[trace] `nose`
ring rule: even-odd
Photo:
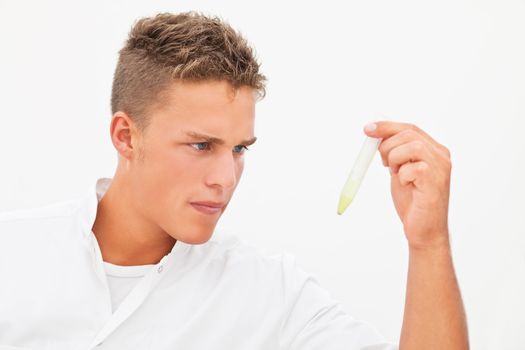
[[[219,155],[211,162],[209,170],[206,181],[209,186],[217,186],[222,188],[226,190],[230,190],[236,186],[237,182],[237,174],[236,169],[238,165],[234,155],[230,151],[230,154],[226,153]]]

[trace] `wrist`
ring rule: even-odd
[[[418,245],[409,245],[409,265],[414,269],[417,265],[418,270],[422,268],[426,270],[426,274],[430,275],[434,272],[441,271],[444,266],[452,266],[452,254],[450,245],[448,239],[443,239],[443,240],[432,242],[432,244]]]
[[[444,232],[440,232],[433,235],[435,237],[432,241],[418,242],[409,242],[409,252],[412,254],[422,254],[448,252],[450,251],[450,244],[448,231]]]

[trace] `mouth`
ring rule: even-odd
[[[222,211],[225,205],[224,203],[212,202],[191,202],[190,204],[198,211],[205,214],[212,215],[219,213]]]

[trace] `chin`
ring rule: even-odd
[[[212,236],[214,232],[214,227],[212,228],[208,228],[198,229],[191,233],[188,233],[178,239],[188,244],[202,244],[207,242]]]

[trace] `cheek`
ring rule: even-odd
[[[152,176],[156,177],[160,183],[171,188],[177,189],[182,192],[190,190],[194,187],[195,184],[202,180],[203,175],[208,167],[204,161],[196,159],[193,157],[183,156],[173,156],[163,159],[161,164],[157,169],[158,174],[152,174]]]
[[[140,185],[147,193],[143,194],[160,206],[169,204],[173,205],[175,200],[180,199],[185,196],[186,192],[191,191],[195,182],[200,180],[197,177],[199,164],[183,152],[170,151],[164,148],[159,148],[155,149],[151,148],[148,152],[146,160],[142,166]]]

